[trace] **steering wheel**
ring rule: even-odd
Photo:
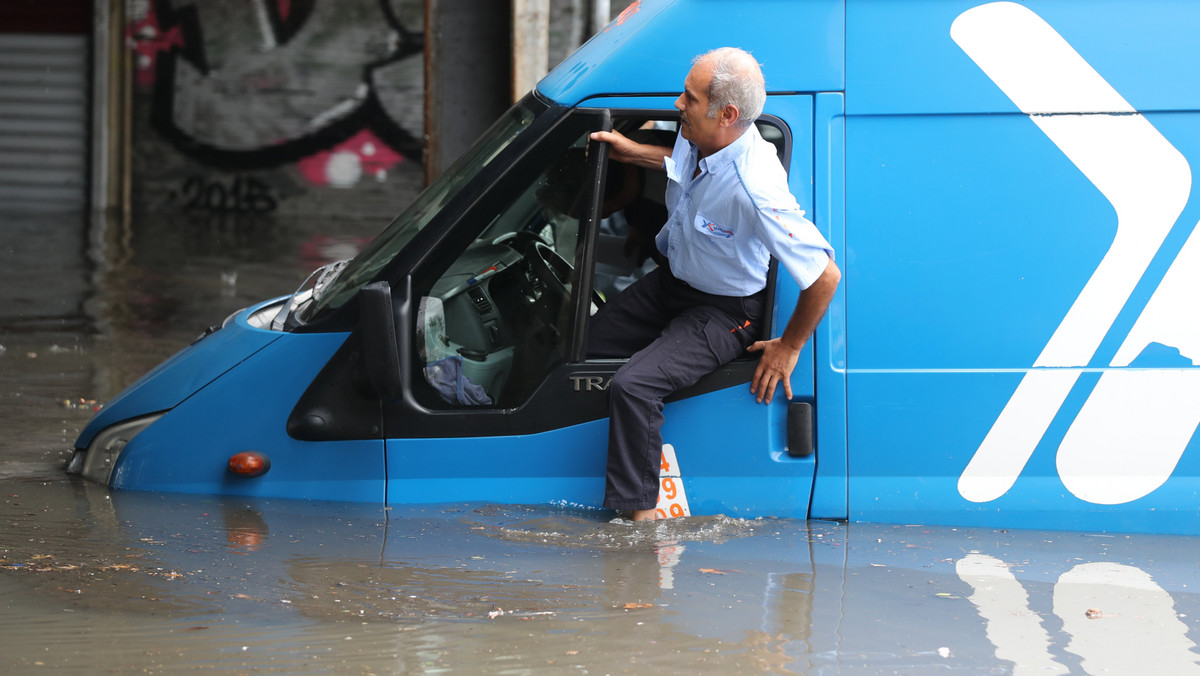
[[[539,239],[533,242],[527,255],[534,273],[543,284],[557,296],[564,301],[570,298],[570,281],[573,270],[573,266],[554,249]],[[594,287],[591,293],[591,301],[595,305],[594,311],[605,304],[606,300]]]
[[[533,230],[526,229],[502,235],[494,240],[492,244],[504,244],[519,252],[528,263],[533,276],[560,302],[568,301],[570,296],[570,282],[573,271],[573,265],[558,253],[546,240]],[[593,289],[591,295],[591,301],[597,309],[606,302],[604,298],[597,290]]]
[[[527,257],[536,276],[550,291],[562,300],[568,299],[570,294],[570,277],[573,270],[572,265],[552,248],[539,239],[532,242],[527,249]]]
[[[523,229],[518,231],[508,232],[499,236],[492,240],[492,244],[496,245],[503,244],[519,252],[524,254],[527,246],[534,241],[546,243],[546,240],[537,233],[528,229]]]

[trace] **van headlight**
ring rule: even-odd
[[[84,460],[82,474],[85,478],[108,486],[113,468],[119,456],[128,443],[136,436],[164,415],[163,412],[127,420],[110,426],[98,433],[88,447]]]

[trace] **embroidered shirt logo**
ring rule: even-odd
[[[703,227],[709,232],[715,236],[727,239],[731,239],[734,237],[734,233],[731,229],[724,228],[713,222],[704,219]]]

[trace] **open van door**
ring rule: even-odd
[[[585,353],[588,320],[598,307],[652,266],[653,236],[667,216],[662,201],[665,175],[608,162],[606,145],[589,141],[589,132],[611,128],[671,145],[678,120],[670,96],[586,102],[593,108],[572,110],[484,186],[476,186],[460,216],[444,226],[404,277],[393,284],[404,386],[402,396],[383,399],[389,503],[477,501],[598,505],[602,502],[607,444],[607,386],[622,360],[588,360]],[[806,517],[816,459],[787,453],[787,405],[781,396],[770,407],[756,404],[748,388],[756,361],[747,355],[668,399],[663,437],[679,464],[667,470],[693,512]],[[812,96],[771,97],[762,127],[793,171],[791,183],[802,206],[811,204]],[[813,352],[809,346],[792,378],[797,401],[814,401]],[[785,274],[771,326],[780,331],[797,299],[794,284]]]

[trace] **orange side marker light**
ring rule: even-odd
[[[265,474],[270,468],[271,464],[269,459],[266,455],[256,451],[246,451],[232,455],[228,462],[228,470],[235,475],[245,477],[256,477]]]

